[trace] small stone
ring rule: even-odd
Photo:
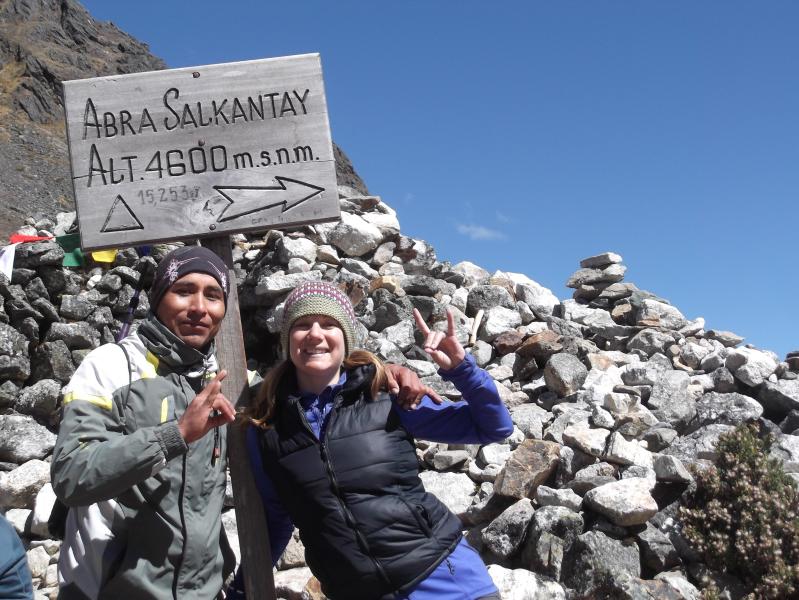
[[[640,326],[649,327],[661,327],[674,330],[679,329],[685,325],[687,321],[680,311],[671,305],[652,299],[643,299],[636,313],[636,324]]]
[[[52,512],[56,500],[56,496],[49,482],[44,484],[37,494],[34,503],[31,525],[31,533],[35,536],[42,538],[50,538],[48,526],[48,521]]]
[[[605,252],[600,254],[595,255],[582,259],[579,264],[581,268],[602,268],[614,264],[621,263],[623,259],[619,254],[612,252]]]
[[[507,558],[514,554],[524,539],[529,524],[535,511],[529,498],[522,498],[508,508],[488,525],[483,532],[482,537],[483,544],[496,555],[503,558]]]
[[[516,310],[511,309],[500,306],[494,306],[486,311],[480,330],[481,334],[481,339],[488,342],[492,342],[496,337],[506,331],[514,329],[521,325],[521,318]]]
[[[763,413],[763,407],[756,401],[739,393],[731,393],[723,394],[715,392],[710,392],[702,396],[696,403],[696,416],[691,424],[690,431],[694,431],[700,427],[716,423],[732,425],[737,425],[758,420]]]
[[[492,443],[483,446],[478,453],[479,458],[483,463],[488,464],[504,465],[511,454],[511,447],[507,444]]]
[[[539,485],[536,491],[536,500],[540,506],[561,506],[576,512],[580,510],[582,506],[583,499],[572,490],[567,488],[561,489],[551,488],[543,485]]]
[[[7,473],[0,473],[0,508],[33,508],[34,500],[38,492],[45,483],[49,481],[50,467],[49,463],[35,459],[27,462]]]
[[[34,547],[26,553],[28,565],[31,572],[31,577],[36,578],[42,578],[45,576],[47,568],[50,562],[50,557],[43,547]]]
[[[492,343],[498,354],[498,355],[503,356],[515,352],[522,343],[524,338],[521,334],[514,330],[509,330],[499,334]]]
[[[15,407],[19,413],[48,418],[55,412],[60,394],[61,388],[61,383],[57,381],[49,379],[43,379],[23,389],[17,399]]]
[[[628,442],[619,432],[613,432],[609,438],[603,458],[609,462],[624,465],[634,465],[646,467],[652,467],[652,457],[651,453],[636,442]]]
[[[57,437],[45,427],[37,423],[30,417],[18,415],[0,415],[0,460],[21,464],[26,463],[34,459],[43,459],[53,451]]]
[[[495,492],[501,495],[516,498],[533,498],[538,486],[547,481],[554,472],[558,464],[560,446],[556,443],[539,440],[525,439],[513,452],[508,459],[503,470],[495,481]]]
[[[640,551],[643,564],[653,571],[657,573],[668,570],[680,564],[679,556],[668,536],[648,522],[645,529],[636,535]]]
[[[566,600],[565,591],[561,585],[544,577],[525,569],[508,569],[496,564],[490,564],[488,568],[488,572],[499,591],[499,596],[504,599],[509,600]]]
[[[726,347],[734,347],[743,342],[745,338],[731,332],[711,329],[707,331],[705,335],[707,339],[716,340]]]
[[[564,397],[576,392],[582,385],[586,378],[588,371],[576,356],[566,353],[559,353],[552,356],[547,363],[544,370],[547,387],[558,394],[559,396]]]
[[[777,361],[767,353],[746,347],[734,349],[727,355],[726,366],[738,380],[749,386],[753,387],[762,383],[774,372],[777,367]]]
[[[653,466],[658,481],[684,483],[690,483],[694,478],[677,457],[663,454],[653,454]]]
[[[563,431],[562,436],[564,443],[585,453],[597,457],[601,457],[605,450],[607,440],[611,431],[604,429],[594,429],[590,428],[584,423],[571,424]]]
[[[623,573],[636,577],[640,577],[640,563],[639,552],[635,544],[630,545],[620,541],[613,539],[598,531],[589,531],[579,536],[573,545],[563,569],[564,579],[564,584],[582,594],[587,594],[600,584],[617,577]]]
[[[424,471],[419,475],[426,490],[433,494],[446,505],[448,509],[458,516],[464,515],[471,503],[471,497],[475,491],[475,485],[466,474],[458,473],[440,473],[429,471]]]
[[[650,481],[644,479],[634,478],[612,482],[589,491],[585,494],[584,499],[587,506],[611,520],[614,524],[626,527],[645,523],[658,512],[658,507],[650,492],[652,485]]]

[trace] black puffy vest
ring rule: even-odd
[[[349,371],[347,381],[335,400],[325,429],[324,442],[320,445],[307,422],[297,397],[280,393],[272,428],[263,431],[260,440],[264,468],[300,533],[306,552],[306,562],[321,583],[324,593],[333,600],[374,600],[392,598],[425,578],[448,556],[461,538],[461,522],[434,496],[425,492],[418,474],[418,464],[412,437],[402,426],[387,393],[371,401],[369,391],[374,371],[374,367],[368,366]]]

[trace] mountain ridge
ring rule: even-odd
[[[75,210],[63,113],[62,82],[75,79],[167,69],[164,61],[150,53],[149,47],[108,22],[96,21],[76,0],[2,0],[0,4],[0,237],[6,238],[29,218],[54,218],[57,213]],[[368,190],[344,152],[334,144],[338,183],[352,190],[354,194],[368,194]]]

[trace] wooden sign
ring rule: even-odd
[[[77,213],[83,250],[211,236],[335,220],[340,216],[333,154],[319,54],[286,57],[71,81],[64,83],[66,122]]]

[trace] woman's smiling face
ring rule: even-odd
[[[299,318],[292,324],[289,335],[289,356],[299,375],[306,375],[314,378],[328,376],[338,378],[339,369],[345,357],[346,346],[344,334],[337,320],[325,315],[308,315]]]

